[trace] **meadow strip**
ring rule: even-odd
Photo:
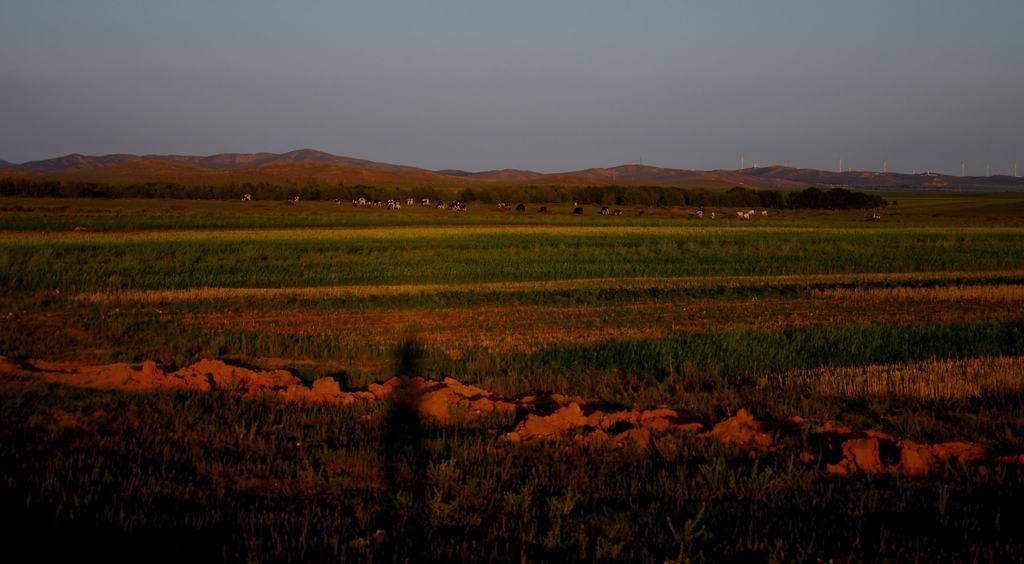
[[[662,289],[753,288],[779,286],[809,286],[826,284],[901,283],[932,283],[954,281],[1013,279],[1024,277],[1024,270],[1001,270],[978,272],[908,272],[845,274],[653,277],[600,278],[481,283],[348,285],[272,288],[242,288],[208,287],[167,290],[131,290],[88,292],[75,295],[76,300],[97,303],[159,303],[283,298],[321,299],[450,293],[503,293],[585,290],[606,288],[627,289]],[[823,297],[844,297],[850,295],[862,295],[881,298],[960,299],[986,299],[1019,300],[1024,293],[1024,287],[1016,285],[958,286],[957,290],[942,288],[850,289],[830,289],[817,292]]]
[[[85,243],[94,244],[119,244],[131,241],[184,242],[285,241],[398,240],[445,240],[458,236],[484,236],[539,235],[563,237],[591,236],[596,237],[628,237],[751,234],[804,234],[821,236],[876,235],[946,236],[955,235],[1011,235],[1024,236],[1024,229],[1013,227],[892,227],[882,229],[875,227],[834,227],[724,226],[702,224],[695,226],[670,225],[648,226],[502,225],[464,225],[327,228],[186,230],[132,231],[55,233],[23,231],[0,231],[0,245],[49,245]]]
[[[590,229],[484,230],[458,229],[368,230],[377,234],[362,238],[360,230],[288,232],[289,239],[260,236],[256,231],[251,240],[218,239],[218,233],[167,234],[168,239],[111,237],[48,245],[39,237],[25,238],[25,245],[10,237],[0,243],[0,286],[13,294],[44,290],[67,294],[95,291],[213,288],[271,288],[370,285],[477,283],[653,277],[734,276],[911,272],[983,271],[1024,269],[1024,257],[1013,251],[1020,247],[1024,231],[1014,235],[946,233],[933,235],[878,232],[845,236],[811,230],[783,233],[708,230],[692,232],[653,229],[643,232]]]

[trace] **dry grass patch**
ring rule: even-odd
[[[814,296],[829,299],[876,299],[890,301],[984,301],[1007,302],[1024,301],[1024,285],[1008,284],[996,285],[961,285],[925,288],[902,287],[896,288],[860,288],[852,289],[844,288],[814,291]]]
[[[932,360],[919,362],[853,367],[824,367],[816,369],[761,377],[758,384],[763,387],[781,387],[791,389],[810,389],[825,395],[852,398],[873,398],[889,396],[915,397],[928,400],[941,400],[973,398],[989,395],[997,396],[1021,393],[1024,389],[1024,357],[988,357],[965,360]]]

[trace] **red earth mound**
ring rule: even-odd
[[[836,475],[848,475],[862,473],[878,473],[885,472],[915,477],[923,476],[929,473],[935,465],[954,459],[961,464],[986,460],[988,456],[984,448],[976,444],[958,441],[933,444],[922,444],[907,440],[895,440],[874,437],[851,438],[842,443],[843,457],[838,463],[827,465],[827,472]],[[882,456],[883,449],[893,453],[893,462],[887,462]],[[1007,463],[1002,457],[996,457],[997,461]]]
[[[117,364],[81,367],[72,365],[40,362],[15,362],[0,356],[0,372],[30,377],[45,381],[80,387],[136,391],[149,390],[164,390],[227,391],[245,396],[264,394],[278,395],[286,400],[320,402],[349,405],[359,401],[375,401],[389,399],[415,405],[423,415],[444,423],[451,420],[452,413],[478,414],[497,411],[514,412],[518,404],[479,388],[465,385],[449,378],[439,382],[417,377],[392,378],[381,384],[372,384],[363,390],[343,391],[334,378],[320,378],[308,386],[290,372],[283,370],[259,371],[229,364],[219,360],[203,360],[175,371],[166,371],[151,361],[135,364]]]
[[[575,439],[591,445],[606,445],[621,446],[628,443],[647,448],[653,433],[661,433],[671,429],[679,429],[696,432],[704,426],[700,422],[685,422],[680,413],[665,406],[645,411],[633,410],[604,411],[599,409],[588,409],[586,414],[578,401],[572,401],[567,405],[556,410],[548,415],[530,414],[512,431],[506,434],[505,438],[512,442],[532,441],[552,439],[571,434]]]
[[[772,437],[764,432],[764,425],[754,419],[752,415],[745,409],[741,409],[735,415],[716,424],[713,429],[704,435],[716,438],[724,442],[757,448],[766,448],[772,445],[773,441]]]
[[[936,466],[954,460],[960,464],[975,463],[1024,464],[1024,454],[991,456],[982,446],[969,442],[918,443],[871,430],[860,431],[825,420],[810,420],[797,416],[778,422],[758,420],[744,408],[720,421],[701,421],[667,405],[645,410],[603,409],[593,402],[558,394],[526,395],[511,399],[449,378],[439,381],[418,377],[397,377],[356,390],[343,390],[334,378],[320,378],[308,386],[287,370],[257,370],[206,359],[175,371],[166,370],[154,362],[86,366],[41,362],[17,362],[0,355],[0,374],[79,387],[141,391],[193,390],[198,392],[218,390],[250,397],[269,394],[287,401],[319,402],[347,406],[357,402],[392,401],[414,407],[425,418],[444,425],[462,417],[475,417],[489,413],[506,413],[520,420],[503,438],[512,443],[541,441],[570,437],[583,445],[648,448],[654,437],[673,430],[696,434],[700,438],[716,440],[758,453],[782,450],[783,438],[802,435],[813,438],[822,446],[818,454],[803,452],[799,458],[807,464],[824,464],[826,472],[839,476],[878,473],[891,473],[914,477],[926,475]]]

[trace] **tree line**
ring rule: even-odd
[[[16,178],[2,178],[0,182],[0,195],[30,197],[154,198],[175,199],[240,199],[245,194],[250,194],[254,200],[284,200],[291,196],[298,196],[303,200],[350,200],[362,197],[371,200],[405,199],[454,200],[495,204],[500,202],[573,203],[595,205],[700,206],[828,209],[876,209],[889,204],[882,196],[839,188],[824,190],[814,187],[798,191],[760,190],[736,187],[726,191],[665,186],[542,186],[407,187],[402,188],[361,185],[329,184],[313,182],[301,183],[242,182],[217,185],[164,182],[114,183]]]

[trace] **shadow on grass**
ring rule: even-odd
[[[429,462],[429,454],[425,447],[426,431],[419,409],[423,391],[416,389],[407,391],[392,399],[384,424],[382,439],[385,484],[387,495],[375,539],[380,541],[377,549],[386,555],[415,554],[426,538],[425,531],[428,519],[425,510],[426,506],[427,484],[426,475]],[[412,334],[406,336],[394,351],[395,375],[401,377],[423,376],[424,347]]]

